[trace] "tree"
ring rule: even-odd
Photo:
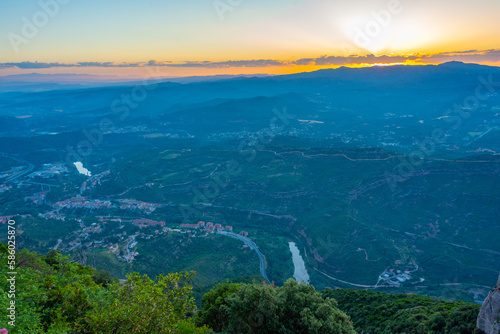
[[[112,275],[109,271],[103,270],[95,270],[95,271],[92,276],[92,278],[96,284],[99,284],[106,288],[111,285],[115,283],[118,283],[118,279]]]
[[[226,299],[232,294],[236,292],[241,288],[241,284],[227,282],[217,284],[215,288],[203,295],[201,303],[202,309],[196,313],[195,321],[197,325],[207,325],[215,331],[218,332],[222,331],[228,325],[227,318],[224,313],[223,308],[228,306],[227,305]]]
[[[243,284],[239,286],[226,283],[218,285],[215,289],[203,297],[203,308],[198,320],[206,319],[205,324],[210,322],[207,318],[219,319],[217,324],[210,323],[216,330],[220,330],[224,333],[302,333],[306,334],[311,333],[355,333],[348,317],[337,308],[335,300],[322,298],[321,294],[315,291],[314,286],[299,284],[294,280],[289,278],[281,288],[266,284]]]
[[[71,263],[68,257],[62,256],[59,252],[51,251],[48,256],[43,256],[23,250],[17,253],[17,264],[15,282],[16,325],[8,328],[10,333],[64,333],[81,319],[90,308],[90,301],[95,293],[101,288],[93,282],[91,276],[93,269],[89,267],[85,267],[77,263]],[[0,293],[5,297],[10,288],[7,279],[0,279]],[[7,267],[0,267],[0,277],[11,277],[6,271]],[[5,318],[5,309],[0,309],[0,315]]]
[[[480,305],[462,302],[451,302],[433,298],[416,295],[394,294],[347,289],[326,289],[321,292],[325,298],[334,298],[338,303],[338,307],[349,315],[353,321],[356,330],[361,333],[381,333],[385,334],[396,333],[406,333],[410,334],[425,333],[441,333],[445,334],[466,333],[480,333],[475,327]]]
[[[196,334],[210,333],[210,329],[206,326],[199,328],[186,316],[194,311],[194,303],[191,294],[191,286],[186,283],[195,273],[177,273],[157,277],[157,282],[136,273],[129,275],[126,282],[121,287],[108,272],[100,272],[77,263],[72,263],[69,258],[56,251],[51,251],[46,256],[23,250],[16,254],[18,260],[15,278],[15,291],[11,290],[12,274],[8,273],[8,266],[0,266],[0,305],[9,305],[13,299],[10,295],[15,294],[15,324],[3,324],[12,333],[115,333],[132,332],[155,333]],[[8,249],[0,242],[0,258],[8,256]],[[1,307],[0,316],[7,320],[10,312],[6,307]]]
[[[114,289],[102,290],[102,294],[94,301],[93,310],[87,314],[85,322],[90,332],[107,333],[140,332],[149,333],[175,333],[179,323],[186,318],[186,314],[194,312],[195,306],[191,293],[193,288],[185,282],[194,276],[194,272],[184,272],[182,273],[172,273],[165,276],[159,275],[156,283],[145,275],[141,277],[138,273],[129,274],[123,287],[115,285]]]

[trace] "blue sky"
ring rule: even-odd
[[[151,60],[176,63],[208,61],[218,63],[237,60],[275,60],[290,64],[297,60],[350,55],[373,56],[420,54],[428,56],[456,51],[477,50],[478,56],[488,52],[488,57],[466,58],[494,65],[500,58],[490,51],[500,49],[498,34],[500,30],[500,0],[478,0],[474,2],[462,0],[355,0],[347,1],[307,0],[151,0],[147,1],[131,0],[22,0],[0,0],[0,64],[30,62],[74,64],[79,62],[122,63],[145,63]],[[36,33],[26,35],[26,23],[35,25]],[[54,14],[46,8],[58,8]],[[390,8],[398,8],[392,14]]]

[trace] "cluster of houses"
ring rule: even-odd
[[[22,218],[24,218],[33,217],[29,214],[24,214],[26,215],[14,215],[4,216],[0,216],[0,222],[1,224],[5,224],[14,217],[18,216]]]
[[[133,210],[139,210],[143,211],[147,214],[149,214],[153,212],[158,208],[162,207],[163,205],[161,204],[144,202],[135,200],[133,199],[125,199],[120,201],[123,203],[120,205],[120,209]]]
[[[7,171],[0,173],[0,179],[5,178],[12,178],[21,173],[27,167],[23,166],[19,166],[17,167],[13,167],[8,171]]]
[[[49,219],[64,221],[66,218],[65,216],[58,214],[57,214],[53,212],[49,212],[42,214],[40,212],[38,216],[40,217],[48,220]]]
[[[97,248],[99,247],[108,248],[112,247],[112,244],[104,244],[102,240],[97,240],[99,241],[91,241],[82,245],[85,247],[90,248]]]
[[[407,270],[406,269],[403,273],[401,270],[389,269],[384,272],[379,278],[380,279],[391,285],[398,286],[402,283],[406,281],[411,279],[411,275],[409,271]]]
[[[86,190],[94,188],[97,184],[101,185],[101,180],[104,176],[112,174],[111,173],[110,169],[101,173],[90,177],[87,181],[83,182],[81,188],[81,192],[83,192]]]
[[[55,208],[74,208],[93,209],[97,209],[110,208],[112,205],[110,201],[94,200],[89,200],[84,197],[79,196],[77,197],[72,197],[71,199],[67,199],[63,201],[56,202],[54,205]]]
[[[68,170],[65,165],[61,163],[52,164],[48,163],[50,164],[43,164],[43,166],[42,170],[34,172],[28,175],[29,178],[33,178],[38,177],[42,178],[47,179],[59,174],[63,174],[68,172]]]
[[[74,240],[70,242],[69,243],[70,248],[66,251],[70,251],[75,248],[83,246],[83,247],[90,248],[96,248],[100,247],[104,248],[108,248],[112,250],[114,249],[113,246],[115,246],[111,243],[106,244],[101,240],[90,241],[82,244],[82,239],[78,237]]]
[[[36,193],[31,196],[24,197],[24,201],[29,201],[38,206],[39,205],[41,205],[45,203],[45,199],[47,195],[48,191],[44,191],[46,192],[42,192]]]
[[[120,218],[106,218],[102,216],[96,216],[96,218],[99,218],[99,221],[104,223],[105,225],[106,223],[107,222],[117,222],[121,223],[122,221],[122,219]]]
[[[15,216],[0,216],[0,222],[1,224],[5,224]]]
[[[80,225],[82,228],[84,233],[100,233],[102,232],[102,228],[101,228],[100,224],[98,224],[94,223],[87,227],[85,226],[81,223]]]
[[[165,221],[157,221],[146,219],[136,219],[134,220],[133,221],[133,225],[137,226],[142,229],[143,227],[152,226],[161,226],[161,227],[165,226]]]
[[[81,245],[80,240],[80,238],[79,238],[75,239],[76,240],[70,242],[69,245],[70,246],[73,248],[77,247],[77,246]]]
[[[116,255],[119,260],[123,260],[130,263],[134,260],[135,257],[139,255],[139,253],[137,252],[129,252],[131,253],[123,256],[121,256],[117,254]]]
[[[0,222],[1,224],[5,224],[13,217],[15,216],[0,216]]]
[[[209,222],[205,223],[204,221],[200,221],[196,224],[180,224],[181,229],[182,228],[193,229],[197,229],[208,232],[212,233],[216,231],[218,232],[223,231],[227,231],[232,232],[233,230],[232,226],[225,226],[225,227],[220,224],[215,224],[215,225],[211,222]]]

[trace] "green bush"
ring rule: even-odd
[[[475,327],[480,305],[462,302],[450,302],[438,299],[416,295],[390,294],[360,290],[342,289],[333,290],[327,289],[322,291],[324,298],[333,298],[337,300],[339,308],[351,317],[356,331],[368,334],[382,333],[386,334],[399,333],[441,333],[445,334],[466,333],[481,333]]]
[[[298,284],[294,279],[288,279],[282,288],[266,284],[236,284],[226,283],[220,284],[202,298],[202,309],[197,315],[197,324],[206,324],[223,333],[319,333],[323,334],[332,333],[355,333],[348,317],[336,307],[336,302],[332,299],[324,299],[319,292],[316,292],[313,286]]]
[[[7,325],[9,333],[123,333],[129,332],[190,334],[211,332],[208,327],[197,328],[187,317],[193,314],[195,310],[191,287],[188,282],[195,272],[171,273],[165,276],[159,275],[155,281],[135,273],[129,274],[126,281],[121,285],[109,273],[92,269],[70,261],[68,257],[54,250],[43,256],[23,250],[17,253],[15,302],[16,310],[15,326]],[[8,296],[10,285],[7,279],[9,275],[6,266],[0,266],[0,305],[8,305],[11,301]],[[9,253],[5,245],[0,244],[0,260],[5,260]],[[7,307],[0,307],[0,317],[7,319]]]

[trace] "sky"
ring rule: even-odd
[[[500,0],[494,0],[343,0],[98,0],[0,0],[0,76],[27,73],[58,73],[99,74],[129,76],[147,76],[152,67],[164,76],[176,76],[261,73],[274,74],[292,73],[344,66],[359,66],[391,64],[434,64],[454,60],[500,66]]]

